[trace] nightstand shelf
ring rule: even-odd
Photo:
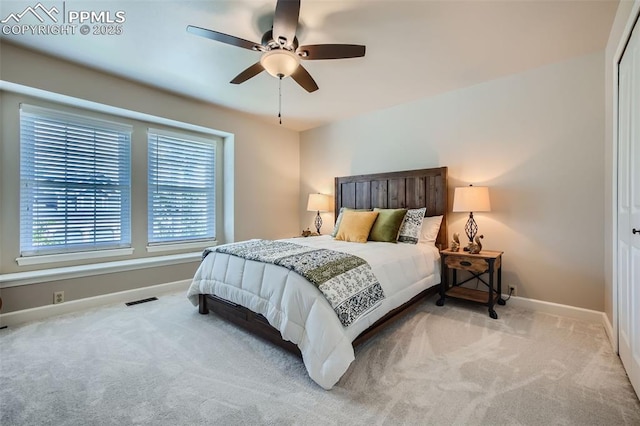
[[[488,292],[464,287],[454,286],[445,292],[446,296],[448,297],[466,300],[478,303],[486,304],[488,301]],[[497,294],[493,292],[494,304],[497,298]]]
[[[496,303],[503,306],[506,302],[501,297],[501,286],[502,256],[503,252],[485,250],[477,254],[472,254],[462,251],[455,252],[450,250],[441,251],[442,276],[440,288],[440,299],[435,303],[439,306],[443,306],[447,298],[460,299],[483,304],[489,307],[489,316],[495,320],[499,317],[493,308]],[[484,291],[460,286],[475,278],[486,285],[489,291]],[[457,270],[463,270],[469,272],[472,276],[458,283]],[[494,278],[497,274],[497,287],[494,286]],[[488,274],[488,282],[481,276]],[[448,280],[451,271],[452,281]]]

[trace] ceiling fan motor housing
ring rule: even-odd
[[[285,48],[286,50],[295,51],[299,45],[297,37],[294,37],[293,42],[288,44],[282,45],[273,39],[273,31],[269,30],[263,34],[261,42],[262,45],[269,50],[276,49]]]

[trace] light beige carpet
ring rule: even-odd
[[[445,307],[436,307],[433,299],[423,301],[414,311],[357,350],[356,360],[334,390],[324,391],[308,378],[301,360],[232,326],[213,315],[201,316],[182,294],[173,294],[156,301],[130,307],[115,305],[0,331],[0,425],[162,425],[339,424],[362,425],[382,424],[481,425],[640,425],[640,406],[617,356],[613,353],[601,325],[498,306],[499,320],[490,320],[484,307],[448,301]]]

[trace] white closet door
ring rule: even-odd
[[[618,152],[618,315],[619,353],[630,380],[637,394],[640,395],[640,29],[640,25],[636,25],[619,66],[619,129]]]

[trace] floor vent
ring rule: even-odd
[[[152,298],[143,299],[135,301],[125,303],[126,306],[131,306],[135,305],[152,301],[158,300],[157,297],[150,297]]]

